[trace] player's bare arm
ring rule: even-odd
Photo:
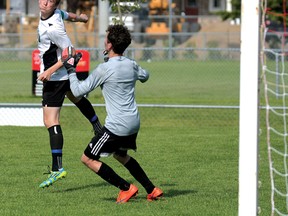
[[[63,66],[63,64],[61,60],[59,60],[59,61],[49,68],[39,75],[38,78],[39,81],[49,81],[51,77],[52,74],[61,67]]]
[[[88,16],[86,14],[82,14],[78,15],[74,13],[70,12],[68,12],[68,18],[67,20],[74,22],[80,22],[87,23],[88,19]]]

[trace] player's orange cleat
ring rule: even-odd
[[[138,191],[138,189],[135,185],[131,184],[130,183],[130,187],[128,191],[123,191],[122,189],[119,193],[116,203],[120,203],[118,204],[128,202],[130,199],[131,198],[137,195]]]
[[[156,200],[160,198],[162,195],[163,197],[163,191],[160,189],[156,187],[155,187],[153,191],[151,191],[153,192],[147,195],[147,200],[150,201]]]

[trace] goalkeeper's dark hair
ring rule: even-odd
[[[131,35],[127,27],[123,25],[117,24],[115,25],[109,25],[106,31],[108,33],[107,37],[108,41],[112,44],[113,48],[113,51],[117,54],[123,54],[126,49],[131,43]]]

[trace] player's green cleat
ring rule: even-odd
[[[49,173],[45,173],[48,174],[48,179],[41,183],[39,186],[41,188],[49,187],[51,185],[56,181],[58,180],[66,177],[67,173],[64,169],[65,168],[62,168],[58,171],[50,171],[49,169]]]

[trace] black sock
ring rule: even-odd
[[[79,101],[75,104],[84,116],[89,120],[92,125],[94,132],[95,136],[98,133],[100,133],[102,129],[102,126],[99,120],[91,103],[84,97],[82,97],[80,101]]]
[[[62,157],[63,141],[63,137],[62,130],[60,125],[55,125],[49,128],[48,128],[50,140],[50,145],[52,156],[52,171],[57,171],[62,168]]]
[[[97,173],[100,177],[109,183],[120,189],[125,191],[129,190],[130,186],[131,185],[117,174],[114,171],[114,170],[104,163],[102,161],[102,164],[98,172]]]
[[[97,119],[98,121],[98,116],[97,116],[93,107],[91,103],[84,97],[82,97],[81,100],[76,103],[75,104],[81,112],[91,123],[96,122]]]
[[[102,126],[98,118],[97,119],[97,120],[93,122],[91,122],[94,132],[95,135],[99,134],[99,132],[100,134],[102,130]]]
[[[149,179],[144,171],[136,160],[132,157],[130,157],[130,159],[125,165],[125,166],[129,171],[134,178],[144,187],[148,194],[150,194],[153,190],[155,187],[151,181]]]

